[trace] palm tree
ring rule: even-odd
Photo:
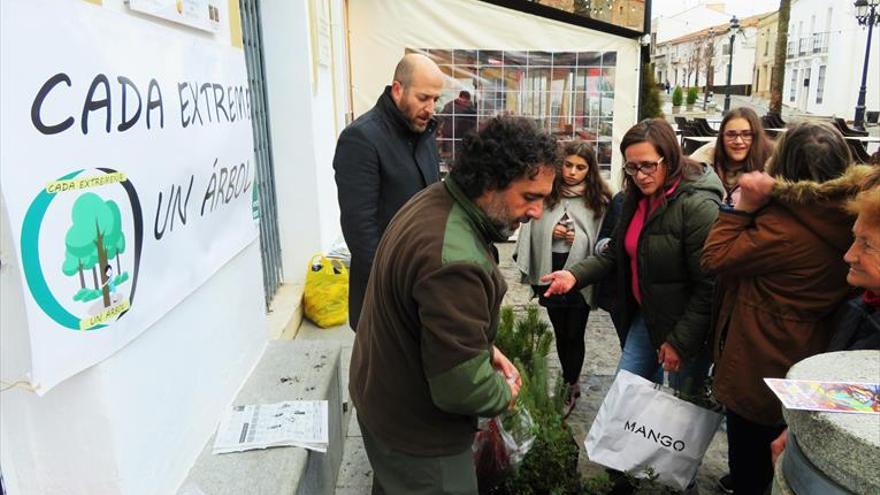
[[[770,90],[771,94],[769,112],[774,113],[781,116],[782,104],[782,96],[785,78],[785,65],[787,52],[788,34],[788,27],[790,15],[791,0],[780,0],[777,29],[777,34],[774,65],[771,74]]]

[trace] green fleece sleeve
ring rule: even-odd
[[[456,260],[427,273],[414,285],[413,296],[417,303],[421,327],[419,335],[422,366],[435,404],[443,410],[457,414],[492,416],[504,411],[511,397],[510,389],[503,377],[492,368],[490,354],[492,344],[488,337],[493,318],[491,312],[500,288],[496,286],[489,272],[477,263]]]
[[[484,352],[450,369],[428,379],[432,398],[437,407],[448,412],[466,415],[475,415],[489,417],[498,415],[507,408],[511,399],[511,393],[510,388],[500,373],[493,369],[488,352]]]

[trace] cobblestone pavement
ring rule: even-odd
[[[568,421],[572,428],[581,449],[578,466],[580,472],[586,476],[602,473],[602,467],[589,461],[583,446],[583,442],[606,393],[612,382],[620,354],[618,339],[608,313],[599,310],[591,313],[586,334],[586,357],[581,377],[582,395]],[[351,420],[336,491],[337,495],[370,494],[372,472],[363,449],[363,444],[356,420]],[[715,436],[698,474],[699,494],[720,494],[715,485],[716,480],[727,472],[726,457],[727,446],[725,434],[720,430]],[[520,282],[520,274],[512,262],[513,243],[499,243],[500,267],[509,286],[503,303],[521,309],[530,303],[530,287]],[[554,347],[549,361],[554,379],[560,370]],[[547,319],[546,312],[541,308],[542,316]]]

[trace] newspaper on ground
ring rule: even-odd
[[[305,400],[301,401],[288,401],[271,404],[235,405],[222,420],[218,428],[213,449],[213,454],[218,454],[282,446],[296,446],[320,452],[326,452],[328,444],[328,402],[324,400]]]
[[[876,383],[819,381],[809,380],[796,380],[765,378],[764,380],[786,408],[793,409],[826,412],[859,413],[880,413],[880,384]]]

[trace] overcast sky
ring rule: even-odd
[[[761,13],[770,12],[778,9],[779,5],[779,0],[729,0],[725,1],[721,0],[714,1],[700,0],[652,0],[652,17],[665,16],[670,16],[694,6],[705,3],[725,3],[727,12],[743,17]]]

